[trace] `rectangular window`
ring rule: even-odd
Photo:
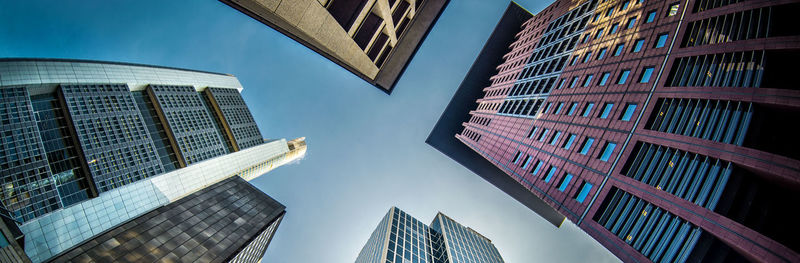
[[[549,131],[549,129],[545,129],[539,136],[537,139],[537,141],[543,141]]]
[[[590,150],[592,145],[595,140],[594,138],[588,137],[587,137],[585,141],[583,143],[579,152],[580,154],[584,155],[588,154],[589,150]]]
[[[579,56],[577,55],[575,56],[574,56],[571,63],[569,64],[571,65],[575,65],[577,62],[579,58]]]
[[[589,116],[592,109],[594,105],[594,103],[593,102],[589,102],[584,109],[583,108],[582,115],[583,117],[587,117]]]
[[[612,103],[605,103],[603,107],[599,116],[602,119],[606,119],[609,115],[612,109],[614,104]]]
[[[588,62],[591,57],[592,53],[593,52],[587,52],[582,62],[583,63],[584,63]]]
[[[564,177],[563,176],[559,184],[558,189],[561,192],[565,191],[573,176],[572,174],[566,173]]]
[[[569,134],[568,138],[567,139],[562,146],[562,148],[569,150],[573,142],[576,137],[576,135],[574,134]]]
[[[619,23],[614,23],[616,24],[613,24],[609,33],[609,34],[613,34],[617,32],[619,25]]]
[[[555,166],[551,166],[548,171],[544,179],[544,181],[549,183],[549,182],[552,178],[556,171],[556,167]]]
[[[593,22],[597,22],[601,14],[599,13],[597,13],[593,18]]]
[[[624,1],[621,6],[620,9],[620,11],[627,9],[627,8],[629,5],[629,1]]]
[[[622,44],[618,44],[615,48],[613,56],[620,56],[624,49],[624,43]]]
[[[529,138],[533,138],[534,135],[538,128],[539,127],[533,127],[529,133],[527,137]]]
[[[654,67],[647,67],[643,69],[643,70],[639,80],[639,83],[648,83],[654,70]]]
[[[577,84],[579,79],[576,75],[575,78],[574,76],[570,85],[570,88],[574,88]]]
[[[588,87],[590,84],[593,77],[593,74],[588,74],[583,84],[583,87]]]
[[[596,59],[599,60],[603,58],[606,53],[607,49],[608,48],[604,48],[600,49],[600,50]]]
[[[609,17],[613,15],[614,10],[613,8],[609,8],[606,13],[606,17]]]
[[[520,151],[517,151],[517,152],[514,157],[513,159],[513,163],[516,164],[518,163],[522,154]]]
[[[549,102],[543,111],[543,113],[547,113],[551,111],[550,110],[552,106],[552,102]]]
[[[580,190],[575,197],[576,201],[580,202],[578,203],[583,203],[588,195],[593,185],[584,181],[581,187],[580,186]]]
[[[673,3],[672,5],[671,3],[668,9],[667,17],[676,16],[679,10],[679,3]]]
[[[573,115],[576,109],[578,104],[577,102],[573,102],[571,105],[569,110],[567,114],[568,115],[570,116]]]
[[[626,106],[624,111],[620,119],[620,120],[625,121],[630,121],[634,113],[637,106],[637,104],[629,103]]]
[[[634,27],[637,19],[637,17],[633,17],[629,19],[627,23],[626,29],[630,29]]]
[[[595,39],[598,39],[602,37],[603,35],[604,29],[600,29],[596,32]]]
[[[555,112],[553,113],[555,114],[559,114],[561,111],[564,105],[564,102],[560,102],[557,107]]]
[[[603,148],[599,157],[600,160],[603,161],[608,161],[611,156],[611,155],[617,144],[612,142],[607,142]]]
[[[657,40],[654,46],[654,48],[659,48],[664,47],[667,41],[668,35],[667,33],[662,33],[657,36]]]
[[[543,162],[541,161],[537,161],[536,165],[534,165],[534,167],[531,171],[532,175],[537,175],[543,165]]]
[[[522,169],[523,167],[523,169],[527,169],[529,167],[531,160],[532,162],[532,157],[529,155],[527,155],[524,162],[523,163]]]
[[[610,75],[610,72],[604,72],[603,74],[602,72],[601,78],[598,83],[599,86],[603,86],[606,85],[608,79]]]
[[[656,10],[652,10],[648,12],[647,15],[645,22],[645,23],[649,23],[653,22],[656,17]]]
[[[550,140],[549,143],[551,145],[555,145],[559,138],[561,133],[560,131],[556,131],[556,132]]]
[[[644,43],[644,39],[639,39],[635,41],[634,46],[632,52],[633,53],[640,52],[642,49]]]
[[[628,77],[630,73],[630,69],[626,69],[621,72],[617,81],[617,84],[625,84]]]

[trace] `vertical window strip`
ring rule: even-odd
[[[743,143],[753,115],[753,102],[725,101],[698,99],[691,99],[661,98],[657,103],[658,110],[653,112],[647,129],[668,133],[693,137],[741,146]]]

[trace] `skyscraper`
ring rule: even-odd
[[[387,93],[391,92],[416,51],[450,0],[271,0],[267,1],[245,0],[220,0],[224,3],[292,38]]]
[[[248,180],[302,156],[306,149],[304,137],[287,143],[284,139],[265,141],[239,93],[242,87],[234,76],[224,74],[135,64],[91,61],[46,59],[2,59],[0,65],[0,131],[3,141],[0,145],[0,164],[3,187],[0,197],[5,217],[16,221],[7,227],[18,228],[20,234],[13,237],[34,262],[41,262],[131,220],[233,176],[239,176]]]
[[[800,8],[798,1],[725,1],[705,0],[673,1],[557,1],[534,16],[512,3],[426,142],[476,172],[559,226],[561,217],[569,219],[625,262],[718,262],[741,261],[800,262],[797,224],[791,207],[799,200],[800,157],[795,150],[797,141],[781,120],[797,119],[800,107],[787,70],[800,55],[797,29],[789,26],[793,12]]]
[[[464,226],[443,214],[439,212],[430,225],[426,225],[396,207],[392,207],[377,226],[355,261],[357,263],[386,263],[393,262],[444,263],[460,263],[479,262],[502,263],[502,258],[497,250],[490,240],[472,229]]]

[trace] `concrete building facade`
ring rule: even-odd
[[[787,86],[790,75],[786,70],[800,52],[799,30],[785,26],[800,5],[797,1],[717,1],[713,0],[657,1],[612,1],[557,1],[538,13],[505,25],[501,22],[482,52],[495,52],[495,60],[479,58],[428,139],[428,143],[462,163],[470,159],[453,144],[461,143],[518,184],[514,187],[494,183],[520,200],[533,196],[573,222],[625,262],[730,262],[745,261],[794,262],[800,260],[795,217],[786,209],[799,199],[795,193],[800,187],[800,158],[793,149],[796,141],[788,129],[780,128],[781,120],[798,118],[797,89]],[[551,222],[560,225],[550,209],[529,205]],[[519,7],[511,4],[505,16],[517,16]]]

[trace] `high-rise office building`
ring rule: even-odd
[[[402,263],[406,262],[429,263],[468,263],[477,262],[500,263],[504,262],[498,251],[489,239],[470,228],[460,224],[442,213],[438,213],[431,224],[427,225],[393,206],[382,219],[357,257],[355,263]]]
[[[3,231],[5,240],[15,240],[33,262],[41,262],[86,242],[124,223],[139,219],[158,208],[180,200],[184,197],[233,176],[238,176],[248,180],[304,155],[306,149],[304,138],[293,140],[264,140],[240,94],[242,87],[234,75],[134,64],[75,60],[37,59],[2,59],[0,63],[0,116],[2,140],[0,144],[0,162],[2,186],[1,197],[4,219],[11,219],[9,236]],[[174,211],[187,208],[178,206]]]
[[[265,1],[247,0],[219,0],[226,4],[288,36],[358,76],[386,93],[390,93],[418,48],[450,0],[269,0]]]
[[[793,15],[800,7],[799,1],[719,1],[715,0],[651,1],[628,0],[576,1],[558,0],[534,16],[512,2],[426,142],[487,179],[558,226],[567,217],[625,262],[736,262],[741,261],[800,262],[800,231],[792,208],[800,199],[800,158],[798,141],[785,121],[800,117],[800,103],[788,69],[800,56],[800,30],[793,26]]]

